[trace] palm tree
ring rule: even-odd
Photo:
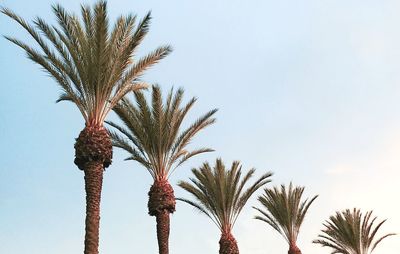
[[[175,212],[175,202],[174,191],[168,180],[171,173],[183,163],[192,157],[199,154],[213,151],[212,149],[206,148],[202,148],[191,151],[186,150],[188,145],[197,133],[215,122],[213,116],[217,110],[213,109],[201,117],[186,129],[181,132],[181,126],[185,117],[196,101],[196,98],[192,98],[188,103],[183,106],[181,106],[184,92],[181,88],[174,93],[172,88],[164,102],[163,100],[161,90],[159,86],[153,86],[151,102],[148,103],[142,92],[135,92],[136,106],[127,99],[124,99],[113,109],[122,121],[124,126],[111,122],[106,122],[120,133],[110,131],[114,147],[122,148],[131,155],[126,160],[135,160],[144,166],[153,178],[154,182],[150,189],[149,194],[148,207],[149,215],[156,217],[157,227],[157,236],[160,254],[168,254],[169,250],[168,244],[170,225],[170,213]]]
[[[377,224],[374,224],[377,218],[378,217],[372,217],[372,210],[363,215],[359,209],[354,208],[353,210],[348,209],[342,212],[338,212],[323,224],[326,228],[322,230],[322,234],[318,235],[319,239],[313,241],[313,243],[319,244],[323,246],[332,248],[332,254],[336,253],[339,254],[370,254],[382,240],[389,236],[396,235],[393,233],[389,233],[379,238],[375,237],[377,233],[386,220],[381,221]]]
[[[231,168],[227,169],[221,159],[217,159],[213,168],[206,162],[198,169],[194,168],[192,171],[195,177],[190,179],[191,182],[182,181],[178,183],[179,186],[193,195],[196,201],[192,201],[182,198],[178,198],[178,200],[188,203],[206,215],[217,225],[221,232],[221,237],[219,243],[220,247],[219,254],[238,254],[239,250],[235,239],[232,234],[233,227],[240,213],[248,200],[255,191],[264,185],[270,182],[271,172],[264,174],[248,188],[244,191],[244,187],[256,170],[254,169],[249,170],[241,179],[242,174],[240,162],[236,161],[232,163]]]
[[[263,195],[258,197],[258,200],[264,209],[252,207],[262,214],[257,216],[254,218],[263,221],[268,224],[283,236],[289,245],[289,249],[288,254],[302,254],[296,243],[301,225],[310,206],[318,196],[314,196],[311,200],[305,199],[307,200],[302,201],[302,195],[304,191],[304,187],[293,187],[292,183],[290,183],[288,191],[284,185],[281,185],[281,188],[275,187],[272,189],[265,189]]]
[[[76,14],[69,13],[60,5],[51,6],[57,19],[58,26],[49,25],[42,19],[38,17],[34,20],[32,25],[7,8],[2,8],[0,11],[22,26],[38,44],[39,49],[35,49],[22,41],[5,35],[6,39],[23,49],[29,59],[38,64],[53,78],[61,88],[62,92],[57,102],[64,101],[69,101],[75,104],[80,111],[85,121],[85,127],[81,132],[75,143],[75,163],[84,173],[86,197],[86,203],[85,254],[98,254],[100,203],[103,173],[104,169],[111,164],[112,156],[112,145],[110,137],[103,125],[105,118],[122,97],[130,91],[135,91],[143,88],[147,85],[140,80],[141,75],[150,67],[169,54],[172,49],[168,46],[160,47],[143,58],[136,60],[133,56],[142,40],[148,32],[151,16],[149,12],[141,21],[136,24],[136,15],[119,16],[113,28],[109,30],[109,23],[107,13],[107,6],[105,1],[98,1],[93,7],[87,6],[81,6],[81,21]]]

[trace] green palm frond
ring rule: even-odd
[[[199,169],[191,169],[194,176],[189,182],[182,181],[177,184],[194,196],[195,201],[190,201],[187,199],[179,198],[177,199],[189,204],[196,208],[201,212],[205,214],[218,226],[220,230],[230,232],[236,221],[238,216],[248,200],[255,191],[264,185],[270,182],[271,172],[266,173],[254,182],[251,186],[244,190],[245,187],[255,171],[254,169],[249,170],[247,174],[243,177],[240,163],[237,161],[233,162],[229,170],[227,169],[221,159],[217,159],[213,169],[208,163],[204,163]]]
[[[201,148],[190,151],[186,150],[188,145],[197,133],[215,122],[213,116],[217,110],[213,109],[198,119],[186,129],[181,132],[181,125],[186,115],[194,104],[195,99],[190,100],[186,105],[182,106],[183,90],[179,89],[174,93],[172,88],[164,102],[160,87],[153,85],[152,90],[151,102],[147,100],[143,93],[139,92],[135,92],[136,105],[125,98],[115,106],[114,110],[123,123],[123,126],[113,122],[106,122],[119,133],[111,132],[114,145],[127,151],[130,155],[129,159],[135,160],[145,166],[155,180],[166,179],[173,171],[173,170],[192,157],[202,153],[214,151],[209,148]]]
[[[330,216],[329,220],[324,223],[325,229],[321,230],[323,234],[318,235],[319,239],[312,241],[325,247],[329,247],[333,249],[332,253],[345,254],[370,254],[384,238],[394,235],[394,233],[387,234],[379,238],[375,238],[377,233],[386,220],[384,220],[375,225],[376,217],[372,217],[372,210],[363,215],[359,209],[354,208],[353,210],[348,209],[341,212],[336,212],[335,216]]]
[[[58,26],[50,25],[44,20],[38,17],[30,24],[11,10],[6,8],[1,8],[0,11],[15,21],[27,31],[36,43],[38,47],[33,47],[13,37],[5,36],[6,39],[23,49],[26,53],[29,59],[38,64],[59,84],[62,92],[57,102],[64,101],[71,101],[78,107],[84,118],[87,125],[101,126],[109,112],[128,92],[140,90],[148,85],[139,79],[146,70],[168,55],[172,50],[170,46],[162,46],[140,59],[134,59],[138,47],[148,32],[151,19],[150,11],[136,26],[136,16],[130,15],[119,17],[112,29],[110,29],[107,11],[107,5],[105,1],[98,1],[93,7],[87,6],[81,6],[81,18],[68,12],[59,4],[53,5],[52,9],[57,19]]]
[[[290,183],[289,188],[282,184],[280,188],[276,187],[269,189],[265,189],[263,195],[258,198],[258,200],[264,209],[254,207],[260,214],[254,218],[265,222],[282,235],[289,244],[296,243],[300,228],[306,214],[310,206],[318,196],[315,196],[311,199],[302,201],[302,196],[304,191],[304,187],[293,187],[292,183]]]

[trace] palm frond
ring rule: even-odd
[[[53,5],[52,9],[57,21],[56,25],[48,24],[45,20],[38,17],[32,21],[32,25],[9,9],[1,8],[1,12],[19,24],[33,39],[37,46],[30,45],[10,36],[6,36],[7,39],[24,50],[30,59],[41,66],[60,86],[62,90],[61,96],[57,101],[69,101],[76,104],[83,116],[87,125],[102,126],[107,115],[128,92],[142,89],[146,87],[146,83],[139,80],[145,71],[169,54],[173,49],[169,46],[162,46],[151,52],[146,57],[136,59],[135,54],[138,47],[148,32],[152,15],[148,13],[135,27],[136,16],[132,15],[122,16],[117,19],[115,24],[111,29],[107,13],[107,2],[100,0],[92,6],[82,5],[80,16],[70,13],[58,4]]]
[[[114,110],[121,120],[124,126],[111,122],[107,122],[110,126],[118,131],[121,136],[125,136],[131,144],[131,146],[136,148],[146,160],[145,166],[151,165],[152,176],[156,179],[165,179],[178,167],[183,163],[194,156],[207,152],[213,151],[212,149],[204,148],[188,151],[187,146],[197,133],[216,121],[213,117],[217,110],[213,110],[201,117],[180,134],[181,126],[184,117],[194,103],[193,99],[185,106],[181,106],[183,94],[183,89],[178,89],[174,94],[172,89],[166,99],[163,99],[161,88],[157,85],[153,85],[151,99],[147,100],[145,96],[142,92],[135,92],[135,104],[131,103],[127,98],[123,99],[115,106]]]
[[[304,191],[304,187],[293,187],[291,182],[288,188],[284,185],[270,189],[265,189],[264,194],[258,197],[258,199],[263,209],[259,208],[254,208],[262,214],[257,216],[256,219],[264,221],[274,228],[277,232],[281,234],[290,245],[296,242],[299,232],[305,216],[310,206],[318,196],[314,196],[311,200],[302,201],[302,195]]]
[[[246,185],[253,174],[254,168],[245,177],[241,179],[241,167],[238,161],[233,162],[230,168],[227,169],[221,159],[217,159],[212,169],[208,163],[204,163],[201,167],[192,169],[192,173],[194,174],[194,178],[190,178],[190,182],[181,181],[177,184],[192,195],[196,201],[185,202],[206,213],[209,217],[216,221],[217,225],[221,231],[231,231],[239,214],[252,194],[258,189],[270,181],[272,174],[269,172],[263,175],[254,183],[244,191],[242,186]]]
[[[378,231],[385,222],[385,219],[376,225],[375,222],[378,217],[372,217],[372,210],[363,215],[359,209],[354,208],[353,210],[348,209],[342,212],[338,212],[333,216],[330,217],[324,224],[324,229],[322,230],[322,234],[318,235],[318,239],[312,241],[325,247],[329,247],[333,249],[334,253],[349,254],[370,254],[382,240],[390,236],[395,235],[394,233],[387,234],[377,239],[375,238]]]

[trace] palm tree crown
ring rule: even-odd
[[[182,181],[178,183],[179,186],[193,195],[196,201],[192,201],[184,198],[177,199],[189,204],[196,208],[210,218],[218,227],[222,233],[220,243],[220,253],[238,253],[236,242],[231,234],[232,229],[241,211],[253,193],[262,186],[270,182],[271,172],[265,173],[249,187],[245,190],[245,186],[252,176],[254,175],[255,169],[250,169],[242,178],[242,167],[238,161],[233,162],[228,170],[221,159],[217,159],[213,168],[206,162],[198,169],[196,168],[192,169],[195,178],[190,178],[190,182]],[[225,249],[234,249],[234,251],[225,251]],[[226,248],[224,245],[228,245]]]
[[[68,13],[61,5],[54,5],[53,8],[59,27],[47,24],[45,20],[37,17],[31,25],[12,11],[2,7],[1,12],[13,19],[23,27],[37,43],[41,50],[38,50],[15,38],[7,36],[4,37],[23,49],[31,60],[38,64],[57,81],[63,92],[57,101],[71,101],[78,107],[84,118],[87,126],[102,126],[103,122],[110,111],[126,93],[143,88],[147,85],[139,79],[143,72],[171,52],[170,46],[162,46],[141,59],[137,60],[133,58],[140,43],[148,32],[151,18],[150,11],[141,21],[136,24],[136,15],[119,16],[112,30],[109,29],[109,22],[107,14],[107,5],[105,1],[99,1],[92,9],[88,6],[81,6],[81,20],[76,15]]]
[[[213,109],[198,119],[186,129],[181,132],[181,126],[185,117],[196,101],[196,98],[192,98],[188,103],[182,106],[182,101],[184,92],[183,89],[179,89],[174,93],[172,88],[164,103],[163,100],[161,90],[159,86],[152,86],[152,101],[148,103],[142,92],[135,92],[136,105],[132,104],[129,100],[124,99],[116,106],[114,110],[119,117],[123,121],[124,127],[109,120],[108,124],[116,129],[120,133],[110,131],[114,146],[121,148],[128,152],[131,155],[126,160],[135,160],[144,166],[152,176],[155,181],[166,180],[170,174],[179,166],[190,158],[201,153],[213,151],[211,148],[201,148],[190,151],[186,150],[191,140],[197,133],[215,122],[213,116],[217,110]]]
[[[389,236],[395,235],[396,234],[390,233],[378,238],[376,236],[377,233],[386,220],[381,221],[377,224],[374,224],[377,218],[378,217],[372,217],[372,210],[363,215],[359,209],[354,208],[353,210],[348,209],[341,212],[336,212],[335,216],[330,216],[329,220],[324,223],[325,229],[321,230],[323,234],[318,235],[319,239],[312,241],[323,246],[332,248],[332,254],[370,254],[382,240]]]
[[[298,235],[306,214],[310,206],[318,196],[315,196],[311,199],[302,201],[302,196],[304,191],[304,187],[293,187],[292,183],[290,183],[288,190],[284,184],[280,188],[276,187],[264,190],[264,194],[257,199],[265,209],[253,208],[261,213],[254,218],[266,222],[273,228],[282,235],[291,247],[295,248]]]

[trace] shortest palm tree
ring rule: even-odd
[[[378,217],[372,217],[372,211],[367,212],[364,216],[359,209],[354,208],[351,212],[350,208],[341,212],[336,212],[335,216],[330,216],[329,220],[324,223],[325,229],[322,230],[323,234],[318,235],[319,239],[313,241],[313,243],[320,244],[325,247],[330,247],[333,249],[332,253],[343,254],[370,254],[382,240],[389,236],[394,235],[393,233],[387,234],[377,239],[375,238],[378,230],[379,230],[386,220],[382,221],[375,226],[374,223]]]
[[[249,179],[253,176],[255,169],[251,169],[241,180],[241,164],[237,161],[233,162],[231,167],[228,171],[221,159],[217,159],[213,170],[210,165],[206,162],[198,169],[192,169],[195,178],[190,178],[191,183],[182,181],[177,184],[195,197],[196,201],[192,201],[182,198],[178,198],[178,200],[188,203],[209,217],[218,227],[221,231],[221,237],[219,243],[220,245],[219,254],[239,254],[239,250],[235,239],[232,234],[232,229],[236,221],[238,216],[248,200],[255,191],[270,181],[271,172],[264,174],[252,185],[248,189],[243,190]]]
[[[266,210],[254,207],[257,210],[262,214],[255,217],[257,219],[267,223],[285,238],[289,245],[289,249],[288,254],[302,254],[296,243],[301,225],[310,206],[318,196],[316,195],[310,200],[301,201],[302,195],[304,191],[304,187],[293,187],[291,182],[287,191],[285,185],[281,185],[281,188],[274,187],[273,189],[264,189],[265,193],[257,199]]]

